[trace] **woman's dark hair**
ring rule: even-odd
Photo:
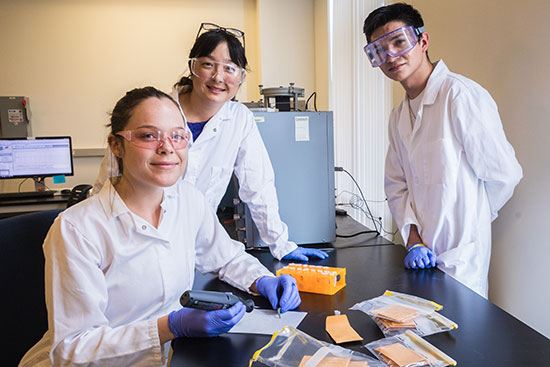
[[[197,58],[210,55],[221,42],[226,42],[228,46],[231,61],[243,69],[247,69],[248,65],[244,48],[240,41],[233,35],[221,29],[208,31],[202,34],[197,38],[189,54],[189,58]],[[192,89],[192,81],[190,75],[181,78],[174,86],[185,87],[184,92],[190,92]]]
[[[136,88],[129,91],[117,102],[111,114],[111,122],[106,126],[111,127],[111,134],[115,135],[118,132],[123,131],[132,115],[135,108],[143,101],[152,97],[160,99],[165,98],[172,101],[179,110],[178,104],[173,99],[171,96],[151,86],[140,88]]]
[[[367,42],[371,42],[372,33],[378,28],[392,21],[401,21],[407,25],[412,26],[416,28],[423,27],[424,23],[422,17],[418,11],[410,5],[403,3],[397,3],[378,8],[369,14],[364,23],[363,31],[365,34]]]
[[[151,86],[140,88],[136,88],[129,91],[117,102],[111,114],[110,123],[106,126],[111,128],[111,134],[117,139],[124,139],[116,134],[116,133],[124,130],[132,116],[134,110],[140,103],[149,98],[156,98],[160,99],[165,98],[171,101],[179,109],[178,105],[171,96]],[[117,158],[118,167],[121,174],[123,171],[122,162],[122,158]]]

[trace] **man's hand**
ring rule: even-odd
[[[436,257],[425,245],[421,244],[416,244],[410,248],[404,260],[405,267],[411,269],[424,269],[431,268],[435,267],[436,263]]]

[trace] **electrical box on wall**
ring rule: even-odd
[[[30,115],[28,101],[28,97],[16,96],[0,96],[0,138],[11,138],[15,137],[19,138],[23,137],[32,136],[32,133],[30,123]]]

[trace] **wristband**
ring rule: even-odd
[[[428,247],[425,244],[421,243],[416,243],[414,244],[407,249],[407,254],[411,252],[414,248],[419,247]]]

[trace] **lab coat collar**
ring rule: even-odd
[[[423,107],[425,105],[430,105],[434,104],[438,95],[441,86],[445,78],[449,71],[443,60],[439,60],[436,64],[429,78],[423,93],[422,100],[416,118],[411,127],[409,104],[407,101],[408,96],[405,96],[401,104],[398,125],[399,134],[404,142],[410,142],[411,140],[420,128],[422,123]]]
[[[224,121],[230,121],[232,117],[231,114],[231,110],[229,107],[232,102],[231,101],[227,101],[208,122],[200,136],[201,136],[201,141],[207,140],[211,138],[216,135],[219,131],[219,125]],[[183,87],[179,86],[174,86],[171,95],[178,104],[180,111],[184,117],[187,124],[187,120],[179,102],[179,95]],[[194,143],[191,135],[191,144]]]
[[[109,178],[105,183],[103,187],[98,194],[98,198],[100,202],[108,221],[109,219],[118,217],[130,211],[124,202],[119,195],[117,191],[112,184]]]
[[[182,114],[186,128],[189,133],[190,138],[188,144],[189,148],[192,146],[193,142],[193,135],[187,123],[187,119],[181,107],[179,99],[179,95],[183,87],[177,85],[177,84],[175,85],[174,85],[170,94],[170,95],[174,100],[177,104],[181,114]]]
[[[97,195],[108,221],[112,218],[117,218],[128,213],[132,213],[126,205],[112,184],[110,180],[108,179],[98,195]],[[181,179],[181,177],[176,184],[170,187],[164,189],[164,196],[160,206],[164,209],[166,209],[168,201],[170,201],[178,198],[178,193],[176,187]]]
[[[446,76],[449,72],[449,70],[443,61],[444,60],[439,60],[436,64],[429,78],[427,83],[421,105],[429,105],[434,104],[438,94],[441,86]]]
[[[183,177],[185,176],[185,172],[173,186],[168,187],[164,189],[164,197],[162,202],[161,204],[164,208],[165,203],[169,200],[176,199],[179,197],[177,189],[177,185],[182,183],[180,182],[183,181]]]

